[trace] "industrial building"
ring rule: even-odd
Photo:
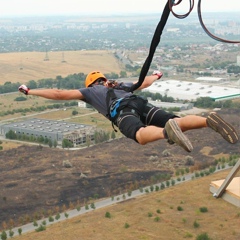
[[[7,133],[11,130],[18,134],[23,134],[27,136],[36,138],[41,137],[49,139],[53,141],[57,141],[58,145],[62,145],[62,140],[67,139],[72,142],[74,146],[85,144],[87,140],[94,141],[94,135],[96,128],[95,126],[60,121],[41,119],[34,118],[34,119],[25,120],[25,121],[18,122],[2,125],[0,125],[0,135],[5,137]]]
[[[197,80],[196,81],[208,83],[219,83],[227,81],[227,80],[226,78],[212,77],[199,77],[195,79]]]
[[[179,112],[180,111],[188,110],[193,108],[193,104],[191,103],[175,103],[167,102],[155,101],[149,100],[147,101],[157,107],[164,109],[179,108]]]
[[[142,91],[147,91],[155,93],[159,93],[164,96],[165,95],[172,97],[177,100],[183,100],[196,101],[197,98],[204,97],[209,97],[216,101],[232,99],[240,97],[240,89],[238,85],[236,88],[232,87],[217,86],[210,83],[206,84],[201,83],[197,82],[191,82],[175,80],[169,80],[165,81],[160,81],[154,82],[151,86],[146,89]]]

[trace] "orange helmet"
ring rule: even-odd
[[[97,80],[97,79],[102,78],[106,79],[107,82],[107,79],[106,78],[101,72],[97,71],[93,71],[91,72],[87,75],[87,76],[85,80],[85,86],[88,87]]]

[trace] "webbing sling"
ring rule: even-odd
[[[170,9],[169,5],[170,3],[171,2],[167,1],[159,23],[158,24],[156,29],[151,43],[150,48],[149,54],[145,61],[145,62],[141,70],[139,79],[137,83],[132,86],[129,90],[131,92],[135,91],[135,90],[141,86],[149,70],[153,57],[153,56],[158,45],[159,44],[161,35],[166,23],[170,13]]]

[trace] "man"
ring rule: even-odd
[[[185,116],[181,118],[175,115],[162,110],[154,106],[144,99],[127,91],[126,91],[134,83],[128,84],[118,83],[114,81],[109,81],[100,71],[93,71],[88,74],[85,81],[86,88],[82,88],[78,90],[39,89],[30,90],[27,86],[21,85],[18,90],[26,95],[33,95],[55,100],[82,100],[91,105],[99,112],[111,121],[115,125],[118,127],[122,134],[142,145],[161,139],[167,139],[170,144],[177,144],[188,152],[193,151],[193,146],[187,137],[182,133],[189,130],[208,127],[221,134],[224,139],[230,143],[235,144],[238,140],[238,135],[232,126],[226,122],[215,113],[211,113],[207,118],[194,115]],[[162,77],[162,73],[159,71],[154,71],[152,75],[146,76],[142,84],[138,89],[142,89],[147,88]]]

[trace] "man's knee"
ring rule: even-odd
[[[144,127],[142,127],[139,129],[138,130],[136,133],[136,134],[135,138],[137,142],[141,145],[145,145],[147,143],[143,137],[142,131],[144,130]]]

